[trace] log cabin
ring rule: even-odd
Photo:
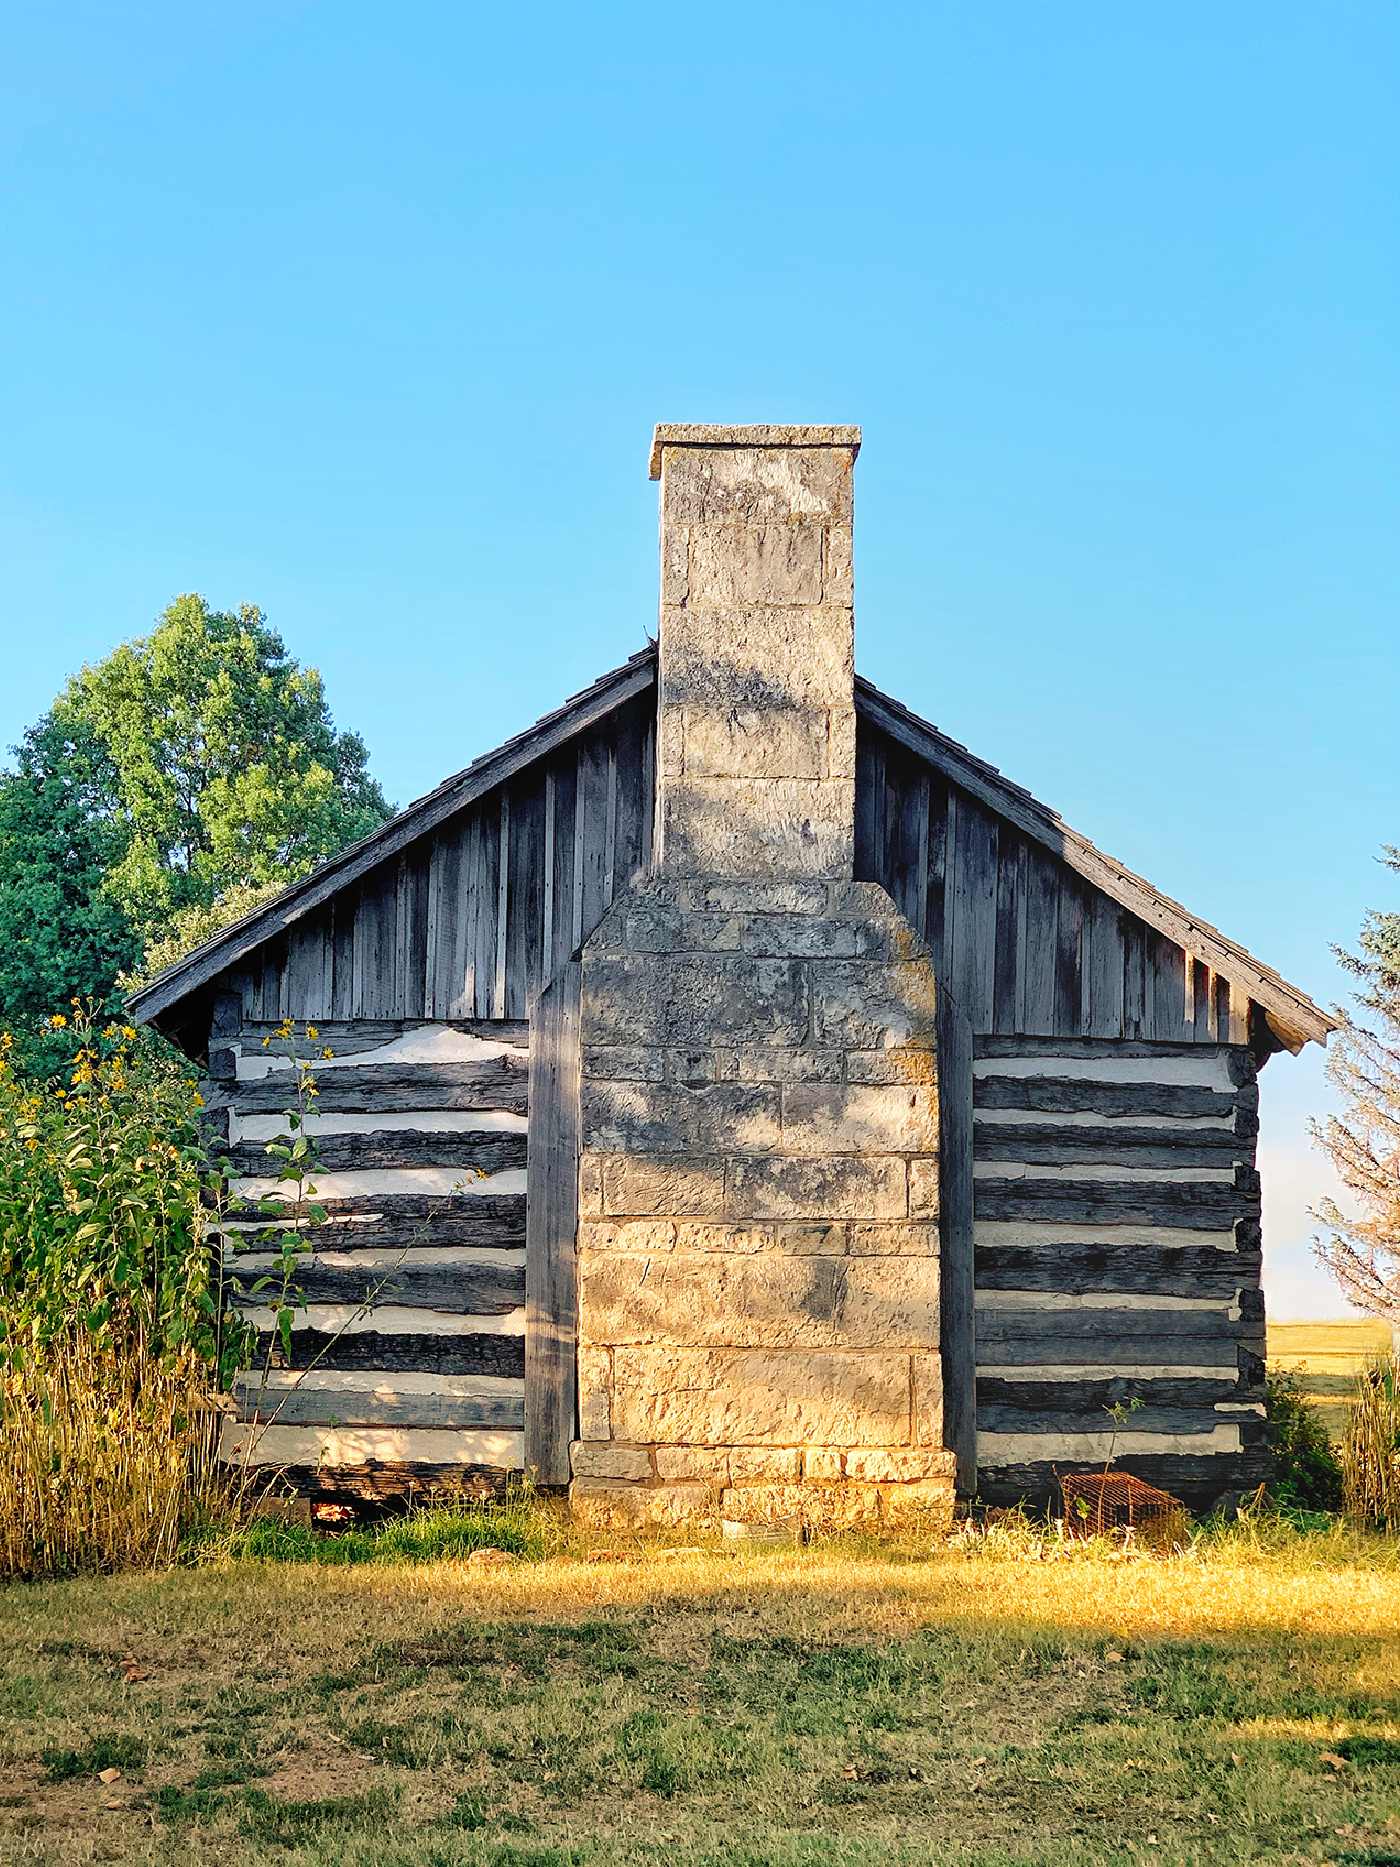
[[[232,1440],[312,1494],[351,1496],[498,1480],[526,1468],[593,1524],[729,1521],[888,1525],[950,1513],[955,1497],[1049,1503],[1058,1473],[1107,1459],[1201,1508],[1266,1476],[1257,1073],[1272,1054],[1326,1041],[1331,1022],[1299,989],[1088,842],[1023,789],[855,673],[851,542],[857,428],[658,426],[650,466],[660,484],[661,604],[656,642],[153,980],[130,1005],[202,1066],[206,1106],[249,1196],[273,1189],[267,1144],[284,1126],[293,1066],[279,1026],[316,1059],[317,1196],[328,1216],[308,1234],[290,1355],[257,1314],[273,1364],[260,1402],[250,1374]]]

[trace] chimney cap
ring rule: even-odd
[[[654,480],[661,478],[662,452],[666,446],[751,448],[849,447],[857,454],[861,445],[861,429],[854,425],[811,425],[758,424],[734,426],[714,424],[658,423],[655,428],[650,458],[649,475]]]

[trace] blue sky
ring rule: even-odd
[[[1329,955],[1370,906],[1400,906],[1376,852],[1400,837],[1397,227],[1400,13],[1386,5],[575,6],[170,4],[15,9],[0,40],[0,744],[13,742],[74,668],[143,628],[178,591],[260,603],[298,656],[322,667],[338,722],[364,732],[389,795],[404,803],[639,647],[656,611],[655,495],[645,461],[655,420],[858,421],[857,626],[861,670],[1037,792],[1084,832],[1326,1001],[1345,989]],[[1264,1072],[1268,1274],[1274,1314],[1327,1313],[1339,1300],[1308,1266],[1306,1207],[1326,1183],[1303,1129],[1325,1094],[1318,1052]]]

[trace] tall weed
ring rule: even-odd
[[[1341,1451],[1348,1509],[1362,1521],[1382,1525],[1389,1530],[1400,1528],[1400,1360],[1393,1356],[1370,1359],[1359,1378]]]

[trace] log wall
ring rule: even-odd
[[[1258,1097],[1254,1057],[1240,1047],[979,1038],[973,1068],[976,1393],[980,1490],[988,1502],[1049,1501],[1057,1471],[1092,1468],[1108,1459],[1198,1506],[1266,1478],[1259,1183],[1255,1167]],[[1138,1400],[1119,1430],[1107,1409]]]
[[[258,1367],[237,1383],[240,1416],[227,1429],[226,1452],[250,1446],[254,1464],[284,1466],[302,1490],[363,1495],[440,1483],[491,1482],[523,1464],[528,1025],[523,1022],[326,1021],[295,1048],[313,1059],[317,1092],[310,1126],[319,1152],[314,1199],[326,1212],[292,1278],[301,1296],[288,1356],[274,1332],[266,1295],[251,1287],[275,1265],[266,1220],[249,1210],[233,1215],[224,1239],[226,1262],[245,1290],[240,1305],[260,1326]],[[209,1119],[227,1138],[238,1191],[250,1199],[277,1188],[266,1144],[287,1129],[285,1110],[295,1100],[293,1069],[275,1023],[243,1017],[240,997],[228,992],[218,1001],[210,1047],[211,1079],[204,1087]]]

